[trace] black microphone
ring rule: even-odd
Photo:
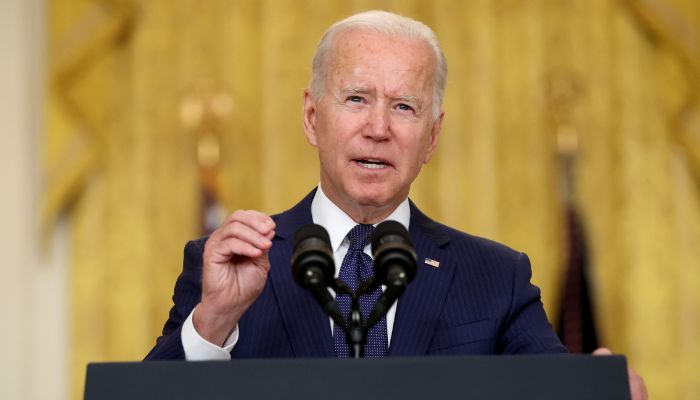
[[[322,226],[315,224],[309,224],[302,227],[294,234],[294,249],[291,261],[293,277],[298,284],[311,292],[314,297],[328,315],[341,327],[346,325],[332,295],[328,291],[327,287],[334,285],[335,268],[332,250],[328,233]]]
[[[374,260],[375,279],[377,279],[379,284],[383,284],[389,286],[401,286],[405,287],[415,276],[417,270],[416,255],[413,248],[408,231],[402,224],[396,221],[389,220],[381,223],[373,230],[371,238],[372,251]]]
[[[377,285],[386,285],[386,289],[376,302],[367,321],[366,329],[370,329],[387,312],[391,306],[402,293],[415,276],[417,270],[416,255],[411,242],[409,234],[405,227],[398,222],[389,220],[381,223],[373,230],[371,238],[372,250],[374,261],[374,278]]]
[[[328,233],[322,226],[315,224],[303,225],[295,234],[294,239],[294,250],[291,261],[292,267],[292,274],[298,284],[303,287],[308,289],[310,285],[316,282],[324,283],[326,286],[331,285],[334,278],[335,269],[333,256]]]

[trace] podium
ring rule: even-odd
[[[87,366],[85,400],[157,400],[282,399],[422,399],[510,399],[625,400],[630,398],[625,358],[620,356],[547,355],[529,356],[485,356],[361,359],[258,359],[196,362],[176,361],[158,361],[127,363],[94,363]]]

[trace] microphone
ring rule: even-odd
[[[379,284],[383,284],[389,286],[401,286],[405,287],[415,276],[417,270],[416,255],[413,249],[409,234],[405,227],[400,222],[388,220],[381,223],[373,230],[371,240],[372,250],[374,261],[375,277]]]
[[[325,228],[316,224],[309,224],[302,227],[294,234],[294,249],[291,261],[293,278],[300,286],[310,291],[316,300],[330,317],[341,327],[346,325],[332,295],[328,291],[327,287],[334,285],[335,266],[329,236]]]
[[[328,233],[322,226],[315,224],[303,225],[295,234],[294,239],[294,251],[292,257],[292,273],[297,283],[301,286],[308,289],[310,285],[315,284],[318,282],[323,283],[327,286],[332,284],[334,278],[335,270],[334,261]]]
[[[374,261],[375,285],[386,285],[386,289],[374,305],[367,322],[366,329],[370,329],[389,309],[399,296],[403,293],[407,286],[414,278],[417,270],[416,255],[410,240],[408,232],[404,226],[398,222],[389,220],[381,223],[372,231],[371,242]]]

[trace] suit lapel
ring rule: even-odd
[[[295,356],[300,357],[334,357],[334,352],[329,319],[313,298],[310,293],[299,286],[294,282],[291,272],[290,261],[293,249],[293,235],[302,226],[313,222],[311,215],[311,203],[316,190],[314,190],[292,209],[275,217],[276,223],[276,234],[270,254],[271,267],[269,276],[287,334]]]
[[[423,214],[411,203],[411,219],[409,231],[417,256],[418,268],[415,278],[398,301],[391,341],[389,355],[394,356],[425,355],[427,352],[450,285],[454,274],[454,263],[450,260],[449,255],[445,248],[449,241],[448,236],[438,225]],[[439,261],[438,267],[427,264],[426,259]]]

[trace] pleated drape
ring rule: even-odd
[[[53,0],[48,15],[49,54],[44,163],[45,193],[41,219],[46,233],[60,214],[70,220],[71,268],[72,385],[76,399],[82,391],[86,361],[141,359],[152,345],[167,314],[185,240],[200,236],[202,163],[213,162],[218,172],[219,200],[229,211],[239,208],[275,213],[290,207],[319,181],[317,155],[304,139],[301,121],[302,91],[309,79],[310,61],[318,38],[332,22],[359,10],[382,8],[420,19],[436,30],[450,68],[446,94],[444,131],[438,151],[412,188],[411,197],[429,216],[462,230],[497,240],[528,253],[550,318],[556,315],[565,254],[564,181],[560,154],[563,142],[576,153],[568,193],[573,193],[587,230],[594,304],[603,343],[624,354],[646,380],[653,398],[691,399],[700,397],[700,339],[700,131],[699,115],[700,4],[693,0],[537,0],[411,1]]]

